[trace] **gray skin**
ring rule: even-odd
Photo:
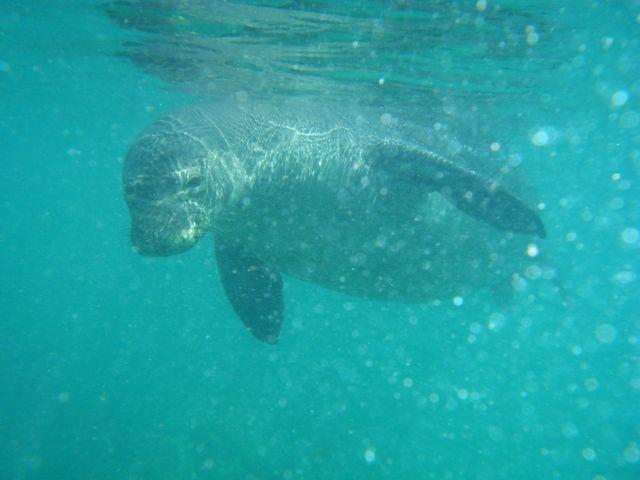
[[[218,268],[227,295],[244,324],[259,339],[275,344],[282,323],[283,307],[280,272],[337,291],[366,298],[406,302],[422,302],[461,295],[470,290],[505,284],[525,263],[525,246],[534,236],[545,237],[545,228],[535,212],[502,186],[511,173],[497,182],[459,162],[444,158],[420,144],[404,141],[396,129],[385,129],[361,119],[297,109],[285,111],[251,105],[202,105],[189,107],[155,122],[134,141],[124,164],[123,183],[132,221],[131,236],[134,247],[142,255],[162,256],[185,252],[210,231],[215,237]]]

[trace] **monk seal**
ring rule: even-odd
[[[136,138],[126,157],[123,172],[124,191],[131,218],[131,238],[134,249],[143,255],[160,256],[185,252],[207,233],[213,233],[218,271],[225,291],[236,313],[255,337],[268,343],[276,343],[283,319],[282,273],[343,293],[373,299],[416,303],[453,296],[461,292],[509,281],[533,236],[545,238],[545,228],[537,212],[506,188],[503,181],[479,172],[454,155],[452,159],[424,145],[404,139],[400,128],[384,129],[378,123],[314,108],[272,108],[249,104],[241,105],[198,105],[186,107],[153,123]]]

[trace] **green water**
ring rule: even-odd
[[[480,2],[260,2],[144,2],[4,1],[0,7],[0,143],[2,150],[0,257],[0,479],[521,479],[640,479],[639,247],[640,213],[640,4],[635,1],[496,1]],[[513,302],[503,305],[486,292],[424,305],[385,304],[344,296],[285,278],[286,321],[277,347],[257,343],[236,318],[219,283],[210,237],[185,254],[167,258],[142,258],[130,249],[128,214],[121,189],[122,160],[137,133],[162,114],[196,99],[226,97],[279,99],[292,95],[335,99],[351,106],[403,113],[430,126],[441,121],[457,139],[486,156],[503,155],[527,170],[548,231],[537,266],[513,284]]]

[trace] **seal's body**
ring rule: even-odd
[[[545,237],[544,227],[536,213],[502,186],[508,175],[498,182],[459,162],[441,156],[423,146],[403,140],[397,129],[384,129],[361,118],[350,118],[309,110],[284,111],[265,107],[192,106],[155,123],[134,142],[124,168],[125,193],[132,218],[132,242],[142,255],[168,255],[188,249],[210,230],[215,237],[218,268],[227,294],[244,323],[259,338],[271,342],[276,340],[283,312],[280,272],[338,291],[374,299],[417,302],[463,294],[466,290],[505,282],[519,269],[526,242],[534,235]]]

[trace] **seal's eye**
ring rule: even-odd
[[[195,176],[191,178],[186,182],[186,187],[189,188],[196,188],[201,185],[203,179],[199,176]]]

